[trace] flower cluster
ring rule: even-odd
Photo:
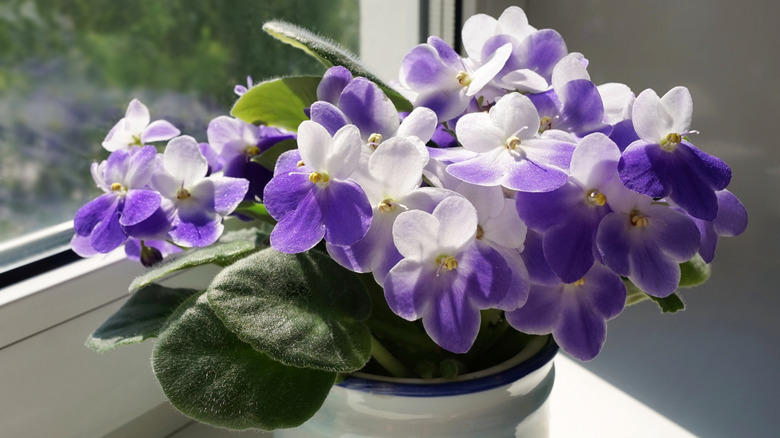
[[[112,156],[92,169],[96,184],[106,192],[76,214],[74,246],[81,253],[108,252],[129,239],[167,241],[181,247],[213,244],[222,232],[222,219],[243,200],[262,203],[276,223],[269,240],[273,249],[290,254],[311,250],[322,241],[332,260],[357,273],[371,273],[384,292],[388,307],[405,320],[421,319],[426,332],[440,347],[460,354],[468,351],[479,334],[481,310],[502,309],[512,327],[530,334],[551,334],[563,349],[584,361],[597,356],[606,339],[606,321],[618,315],[626,305],[628,281],[652,297],[663,298],[675,293],[681,278],[680,264],[698,256],[711,263],[718,237],[741,234],[748,222],[744,207],[727,189],[732,173],[725,163],[692,144],[692,98],[686,87],[676,87],[661,96],[649,89],[636,95],[625,84],[595,84],[590,79],[586,57],[569,51],[557,31],[530,27],[523,10],[511,6],[497,19],[478,14],[466,21],[462,35],[465,58],[436,36],[411,50],[403,60],[396,90],[413,104],[413,111],[403,114],[378,84],[339,65],[327,70],[296,134],[223,116],[209,124],[207,145],[182,135],[163,120],[149,124],[148,110],[135,100],[104,143]],[[272,171],[252,159],[283,140],[296,139],[298,147],[280,154]],[[162,155],[145,143],[170,139]],[[236,89],[243,99],[252,94],[252,81]]]

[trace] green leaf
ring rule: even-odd
[[[377,84],[395,105],[398,111],[412,111],[413,105],[390,86],[368,71],[356,56],[343,47],[336,43],[295,25],[281,21],[271,21],[263,24],[263,30],[279,40],[302,50],[315,58],[328,68],[337,65],[345,67],[355,76],[362,76]]]
[[[131,296],[129,300],[89,336],[85,345],[98,352],[110,351],[120,345],[139,343],[151,337],[156,337],[170,315],[176,310],[178,306],[188,298],[199,291],[192,289],[179,289],[167,288],[156,284],[152,284],[141,289]]]
[[[658,304],[661,309],[663,313],[674,313],[683,310],[685,306],[683,302],[677,294],[673,294],[664,298],[660,298],[651,296],[648,297]]]
[[[231,115],[248,123],[261,124],[280,127],[292,131],[296,131],[301,122],[308,119],[303,110],[317,100],[316,90],[321,78],[313,76],[302,76],[300,77],[289,77],[270,80],[254,86],[240,97],[231,110]]]
[[[222,266],[228,265],[240,258],[255,251],[260,248],[267,235],[256,229],[251,232],[243,232],[239,235],[227,232],[220,242],[204,248],[193,248],[171,256],[133,280],[129,288],[131,293],[177,271],[212,263]]]
[[[152,354],[152,363],[155,374],[165,394],[177,409],[196,420],[217,426],[233,429],[257,428],[267,430],[298,426],[311,417],[320,407],[337,377],[336,373],[284,365],[259,352],[240,340],[224,326],[212,310],[204,293],[188,301],[177,310],[167,328],[159,337]]]
[[[283,153],[297,148],[297,140],[289,139],[280,142],[274,145],[270,148],[262,153],[252,158],[251,161],[258,163],[270,171],[274,170],[278,158]]]
[[[699,285],[705,282],[709,279],[711,272],[710,266],[702,259],[700,255],[696,254],[692,259],[680,265],[681,271],[681,277],[679,287],[691,287]]]
[[[242,340],[284,364],[345,373],[359,370],[370,359],[371,349],[370,331],[364,321],[370,316],[371,308],[370,298],[357,277],[320,252],[314,251],[293,255],[283,254],[269,248],[252,255],[228,267],[215,277],[207,292],[210,303],[224,324]]]
[[[275,225],[277,221],[269,214],[264,204],[251,201],[242,201],[234,211],[237,213],[259,220],[271,225]]]

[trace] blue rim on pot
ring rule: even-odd
[[[438,379],[420,379],[398,378],[371,375],[358,372],[349,376],[336,385],[344,388],[377,394],[416,397],[435,397],[473,393],[487,390],[512,383],[539,369],[546,364],[550,362],[557,353],[559,348],[550,336],[537,338],[513,358],[495,366],[472,373],[461,375],[456,380]]]

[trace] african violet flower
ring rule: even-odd
[[[172,241],[177,245],[198,247],[208,245],[216,241],[223,232],[222,217],[231,213],[245,196],[249,183],[245,179],[208,175],[208,162],[201,152],[198,144],[191,136],[180,136],[169,142],[162,156],[158,159],[157,168],[153,176],[151,185],[163,197],[162,206],[172,226],[168,233]]]
[[[527,301],[524,306],[505,315],[512,326],[521,331],[531,334],[552,334],[556,342],[568,353],[581,360],[592,360],[600,351],[606,339],[606,321],[615,317],[623,310],[626,300],[626,286],[618,275],[602,265],[595,263],[582,278],[574,282],[549,285],[533,284]]]
[[[160,221],[161,198],[159,193],[148,188],[156,155],[156,150],[152,145],[141,148],[114,151],[105,162],[93,163],[91,168],[93,177],[98,187],[105,193],[79,209],[74,219],[74,228],[76,233],[73,246],[79,254],[92,255],[93,251],[99,253],[107,253],[123,244],[130,235],[140,237],[156,235],[168,228],[165,221]]]
[[[719,237],[731,237],[739,235],[746,229],[748,220],[745,208],[735,195],[727,190],[722,190],[716,193],[718,204],[718,214],[715,220],[710,222],[695,218],[693,218],[701,234],[701,246],[699,250],[699,254],[706,263],[711,263],[714,259],[716,249]]]
[[[400,214],[393,225],[393,236],[396,248],[405,257],[388,273],[384,284],[385,296],[390,307],[396,314],[408,320],[422,319],[426,332],[439,346],[456,353],[463,353],[469,350],[477,335],[480,324],[480,310],[493,307],[504,299],[512,280],[512,273],[505,260],[496,250],[474,238],[477,232],[477,212],[467,200],[461,197],[450,197],[443,200],[430,214],[419,210],[408,211]]]
[[[361,141],[358,129],[353,125],[347,125],[337,131],[332,137],[324,127],[312,121],[304,121],[298,128],[298,148],[301,160],[295,169],[277,166],[274,177],[266,186],[263,197],[269,214],[278,221],[270,237],[272,247],[280,252],[295,253],[309,250],[324,238],[328,243],[336,245],[351,245],[365,236],[370,225],[372,210],[364,192],[357,183],[349,179],[360,159]]]
[[[500,185],[513,190],[533,192],[542,192],[554,190],[564,184],[568,178],[566,173],[575,145],[567,142],[538,136],[539,118],[537,110],[529,98],[519,93],[510,93],[501,98],[487,113],[473,113],[463,116],[458,122],[456,133],[465,149],[479,154],[475,157],[449,165],[446,169],[448,173],[464,181],[474,184],[488,186]]]
[[[180,134],[180,131],[169,122],[162,120],[157,120],[150,123],[150,114],[148,108],[137,99],[133,99],[128,106],[125,117],[119,120],[107,135],[102,144],[105,149],[109,151],[113,151],[134,146],[143,146],[152,142],[168,140]]]
[[[640,193],[656,198],[668,197],[693,216],[708,221],[716,220],[718,204],[715,192],[724,189],[730,181],[732,171],[722,160],[703,152],[687,141],[686,136],[696,131],[689,131],[693,107],[690,93],[686,87],[675,87],[660,98],[652,89],[645,90],[637,97],[632,109],[633,125],[640,139],[629,145],[623,153],[620,165],[620,176],[626,186]]]

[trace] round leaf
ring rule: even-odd
[[[285,364],[345,373],[360,369],[370,358],[371,350],[370,331],[364,322],[370,315],[371,307],[370,298],[357,277],[320,252],[314,251],[292,255],[284,254],[269,248],[239,261],[222,271],[210,285],[207,294],[213,309],[227,327],[245,342]]]
[[[165,394],[177,409],[199,421],[226,428],[237,429],[257,428],[268,430],[298,426],[311,417],[320,407],[336,379],[337,374],[317,370],[286,366],[257,351],[239,339],[225,327],[211,309],[204,294],[183,304],[171,318],[170,325],[159,337],[152,356],[153,368]]]

